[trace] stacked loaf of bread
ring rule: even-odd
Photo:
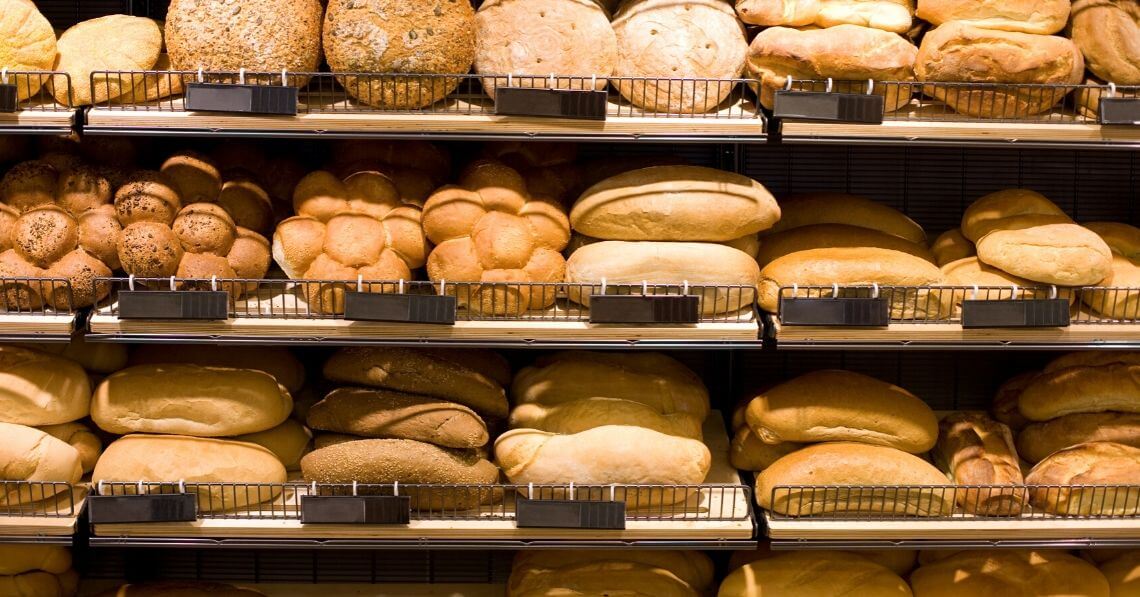
[[[647,507],[687,500],[691,487],[703,483],[711,465],[711,453],[702,441],[701,427],[709,411],[709,393],[699,378],[683,364],[663,354],[564,352],[538,359],[535,364],[520,371],[510,387],[513,405],[509,420],[511,429],[495,441],[495,458],[510,481],[517,484],[636,485],[669,485],[673,488],[623,489],[616,499],[624,498],[631,507]]]
[[[697,597],[709,594],[714,582],[713,562],[704,553],[689,551],[586,551],[556,552],[531,550],[519,552],[514,561],[506,593],[506,597],[537,597],[545,595],[653,595],[663,597]]]
[[[736,0],[736,9],[741,19],[746,23],[768,27],[796,27],[808,30],[833,27],[848,24],[874,28],[896,33],[907,33],[912,27],[914,12],[913,0],[757,0]]]
[[[455,485],[468,486],[449,490],[401,489],[402,494],[412,496],[413,508],[452,511],[469,509],[498,497],[492,490],[477,487],[497,483],[500,469],[486,459],[491,428],[508,414],[505,386],[511,382],[508,362],[495,353],[474,350],[379,348],[347,348],[334,353],[324,364],[324,378],[345,386],[334,389],[307,411],[308,426],[321,432],[315,437],[315,450],[302,458],[301,467],[305,480],[334,484],[355,483],[370,484]]]
[[[13,597],[72,597],[78,593],[79,575],[72,567],[72,557],[68,547],[45,545],[0,545],[0,594]]]
[[[912,597],[911,589],[902,577],[914,566],[914,552],[899,551],[904,557],[900,558],[867,552],[849,552],[818,550],[779,552],[744,552],[745,558],[734,556],[730,565],[731,573],[721,582],[717,597],[789,597],[839,595],[854,597]]]
[[[1123,85],[1140,85],[1140,5],[1130,0],[1073,0],[1070,31],[1072,40],[1082,51],[1088,70],[1102,81]]]
[[[733,313],[752,304],[759,270],[752,256],[736,247],[754,246],[756,234],[773,227],[780,218],[780,209],[771,195],[760,183],[740,175],[698,166],[656,166],[624,172],[592,185],[578,199],[569,216],[574,231],[600,241],[577,248],[567,261],[566,282],[592,285],[593,289],[571,286],[568,298],[588,306],[591,292],[598,292],[603,284],[652,284],[688,286],[702,296],[701,311],[706,315]]]

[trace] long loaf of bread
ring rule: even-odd
[[[327,395],[325,399],[313,406],[308,415],[309,426],[315,429],[375,438],[390,438],[415,440],[452,448],[475,448],[486,444],[489,439],[486,423],[472,410],[460,404],[418,395],[400,392],[354,388],[338,388]]]
[[[958,485],[1002,485],[1021,486],[1024,480],[1021,472],[1012,434],[1008,427],[982,414],[968,413],[956,413],[944,418],[939,425],[940,432],[936,452]],[[991,488],[979,489],[957,489],[956,496],[957,503],[969,513],[984,515],[1015,516],[1020,515],[1026,499],[1025,491],[1019,487]]]

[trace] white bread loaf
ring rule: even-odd
[[[1092,565],[1076,557],[1060,551],[994,550],[964,551],[922,566],[911,574],[910,581],[916,597],[947,597],[969,595],[976,597],[1008,597],[1012,595],[1066,595],[1076,597],[1110,597],[1109,586],[1103,575]]]
[[[1140,414],[1140,365],[1121,363],[1112,363],[1100,366],[1082,366],[1060,369],[1041,374],[1025,387],[1019,398],[1019,411],[1030,421],[1045,421],[1070,414],[1114,411]]]
[[[1110,596],[1115,597],[1137,597],[1140,593],[1140,550],[1131,550],[1100,565],[1100,570],[1110,585]]]
[[[762,441],[752,429],[746,425],[737,429],[731,441],[729,455],[731,465],[737,469],[757,472],[765,469],[780,458],[803,447],[803,444],[791,442],[769,443]]]
[[[131,351],[125,365],[132,366],[148,364],[155,365],[172,363],[259,370],[270,374],[291,393],[300,391],[304,385],[305,377],[305,369],[303,364],[288,348],[269,346],[244,346],[224,345],[220,346],[206,345],[177,345],[160,344],[134,347]]]
[[[1100,412],[1102,413],[1083,413],[1066,415],[1043,422],[1032,423],[1023,428],[1017,438],[1018,454],[1028,462],[1036,463],[1063,449],[1087,442],[1102,441],[1118,443],[1140,448],[1140,413]]]
[[[13,423],[32,426],[61,424],[83,418],[88,414],[91,395],[90,381],[85,371],[76,363],[64,358],[34,350],[0,344],[0,422]]]
[[[43,484],[19,488],[12,486],[5,488],[5,493],[0,494],[0,505],[17,506],[44,499],[66,490],[61,484],[68,483],[74,484],[79,482],[83,472],[78,453],[72,446],[37,429],[8,423],[0,423],[0,435],[4,440],[0,445],[0,481],[24,481]]]
[[[839,595],[846,597],[911,597],[912,593],[906,582],[891,570],[866,558],[852,553],[833,551],[809,551],[785,552],[735,569],[722,583],[716,597],[823,597]]]
[[[42,426],[38,429],[68,444],[78,452],[83,472],[88,473],[92,471],[94,466],[102,452],[102,441],[84,424],[76,422],[54,425]]]
[[[903,37],[883,30],[855,25],[840,25],[830,28],[801,30],[776,26],[763,30],[751,41],[747,62],[747,74],[760,80],[760,101],[764,107],[772,109],[776,91],[785,88],[789,77],[798,80],[819,80],[858,81],[858,88],[848,89],[842,83],[836,86],[837,91],[864,92],[868,78],[878,81],[910,81],[914,79],[914,64],[918,49]],[[884,107],[887,112],[895,111],[908,104],[911,98],[910,86],[878,86],[874,92],[885,97]]]
[[[955,509],[951,490],[937,488],[927,491],[918,489],[902,492],[845,489],[837,486],[903,486],[912,487],[949,485],[946,475],[921,458],[897,449],[852,442],[836,442],[810,445],[780,459],[757,475],[756,486],[757,503],[763,508],[790,516],[806,516],[818,514],[862,512],[880,514],[903,514],[915,516],[949,516]]]
[[[489,440],[487,426],[474,410],[459,404],[408,393],[357,388],[338,388],[329,393],[326,397],[311,408],[307,418],[308,424],[314,429],[351,434],[364,437],[406,439],[420,441],[451,448],[475,448],[485,445]]]
[[[642,403],[665,415],[680,413],[688,414],[703,422],[709,411],[709,393],[700,377],[679,361],[662,353],[642,352],[630,353],[571,351],[564,351],[538,358],[533,365],[518,372],[511,386],[511,400],[515,405],[536,404],[548,407],[598,397],[621,399]]]
[[[48,545],[6,545],[0,547],[0,575],[6,576],[15,575],[38,570],[53,574],[61,574],[71,569],[72,563],[71,554],[67,547]]]
[[[92,475],[92,482],[126,482],[125,491],[134,492],[137,481],[164,483],[211,484],[197,487],[196,491],[199,511],[228,510],[271,500],[279,494],[280,487],[251,488],[244,484],[283,484],[286,480],[286,468],[272,452],[256,444],[229,440],[172,435],[131,434],[120,438],[109,445],[100,458]]]
[[[1071,4],[1070,0],[917,0],[917,16],[937,26],[953,20],[978,28],[1046,35],[1060,32],[1068,22]]]
[[[1082,351],[1069,353],[1056,358],[1045,365],[1043,371],[1048,373],[1063,369],[1074,367],[1096,367],[1118,363],[1136,365],[1140,365],[1140,352],[1134,351],[1125,351]]]
[[[571,255],[566,264],[566,282],[573,284],[588,284],[600,289],[602,278],[609,285],[673,285],[679,292],[687,281],[690,293],[701,296],[700,309],[703,316],[729,316],[752,305],[755,299],[753,288],[759,279],[759,268],[753,258],[744,252],[721,244],[692,242],[604,241],[581,247]],[[571,285],[567,292],[572,301],[589,306],[590,290]],[[748,288],[717,288],[724,286],[744,286]]]
[[[714,579],[714,566],[710,558],[702,552],[690,551],[655,550],[583,550],[563,551],[541,550],[517,551],[512,568],[512,580],[517,577],[521,580],[535,572],[552,571],[565,566],[607,562],[623,562],[656,568],[667,571],[694,589],[703,592],[712,586]],[[508,592],[513,591],[514,582],[509,582]]]
[[[1071,38],[1082,51],[1089,70],[1099,78],[1120,85],[1140,85],[1140,5],[1131,0],[1074,0],[1072,4]]]
[[[1135,489],[1136,479],[1140,478],[1140,448],[1109,442],[1089,442],[1055,452],[1034,466],[1026,476],[1026,484],[1030,486],[1031,504],[1049,513],[1071,516],[1135,516],[1140,513],[1140,494]]]
[[[935,257],[925,246],[879,230],[844,224],[810,224],[793,228],[772,234],[765,235],[756,255],[757,261],[762,268],[776,259],[795,252],[812,249],[844,247],[872,247],[903,252],[933,262]]]
[[[1036,285],[1031,281],[1023,279],[981,262],[976,256],[967,257],[942,265],[940,268],[945,275],[947,284],[953,286],[1006,287],[1032,288]],[[1028,294],[1021,292],[1016,296],[1031,296],[1032,292]],[[984,292],[980,298],[985,298]]]
[[[771,229],[771,234],[813,224],[842,224],[877,230],[920,244],[926,244],[926,235],[921,226],[901,212],[885,204],[858,196],[840,193],[823,192],[793,195],[780,201],[781,215],[780,221]]]
[[[634,425],[669,435],[702,440],[702,421],[690,413],[677,413],[663,414],[651,406],[631,400],[600,397],[594,397],[547,406],[540,404],[521,404],[512,409],[509,419],[510,428],[528,428],[562,434],[571,434],[606,425]]]
[[[805,443],[837,441],[842,442],[852,441],[894,448],[916,454],[925,453],[935,446],[938,436],[938,421],[930,407],[920,399],[902,388],[859,373],[842,370],[822,370],[809,373],[775,386],[752,399],[746,410],[747,425],[766,443],[796,442]]]
[[[934,256],[935,263],[941,267],[955,261],[976,255],[976,249],[971,241],[964,236],[960,228],[955,228],[946,231],[937,237],[931,245],[930,249]]]
[[[1140,287],[1140,229],[1124,223],[1108,222],[1090,222],[1085,227],[1101,237],[1112,250],[1112,266],[1109,275],[1098,285],[1115,290],[1087,291],[1081,293],[1082,302],[1098,313],[1110,318],[1119,319],[1134,319],[1140,316],[1140,292],[1126,290]]]
[[[919,552],[914,550],[892,549],[864,550],[849,550],[844,552],[862,557],[887,568],[904,579],[916,567]],[[728,570],[733,571],[747,564],[767,559],[789,553],[784,551],[774,551],[761,545],[757,550],[742,550],[734,551],[729,559]]]
[[[77,585],[78,579],[64,578],[71,575],[55,575],[40,571],[33,571],[11,576],[0,576],[0,594],[10,597],[73,597],[75,585]]]
[[[618,58],[614,71],[614,76],[648,78],[617,80],[615,84],[622,96],[635,105],[650,111],[678,114],[701,114],[713,110],[732,93],[736,83],[700,79],[737,79],[744,70],[747,45],[744,29],[729,5],[721,0],[628,0],[622,4],[612,23],[617,40]],[[673,80],[656,80],[677,78],[698,79],[683,83]]]
[[[990,418],[984,414],[959,412],[951,414],[940,421],[938,443],[935,450],[936,461],[940,462],[959,486],[1018,486],[1009,488],[959,489],[956,493],[957,503],[968,513],[986,516],[1017,516],[1021,514],[1027,498],[1024,490],[1020,487],[1024,482],[1012,433],[1007,426]]]
[[[309,450],[312,439],[312,432],[299,422],[293,419],[287,419],[279,425],[268,430],[237,436],[232,439],[237,441],[255,444],[267,449],[274,454],[289,471],[299,470],[300,460]]]
[[[127,364],[128,353],[125,345],[120,344],[96,342],[86,342],[82,336],[74,336],[70,342],[62,344],[20,344],[21,347],[57,355],[74,361],[90,373],[109,374],[124,368]],[[162,345],[157,345],[150,348],[156,348]]]
[[[963,213],[960,229],[964,237],[975,244],[985,235],[995,230],[1001,229],[1007,219],[1023,216],[1066,216],[1065,212],[1058,206],[1042,194],[1032,190],[1023,188],[1012,188],[998,191],[985,195],[971,203]]]
[[[795,26],[816,25],[822,28],[827,28],[849,24],[875,28],[898,33],[904,33],[911,29],[914,10],[914,0],[736,0],[736,10],[745,23],[768,26]]]
[[[703,241],[726,242],[771,228],[780,219],[780,210],[771,194],[758,182],[744,176],[716,169],[696,166],[657,166],[626,172],[599,182],[585,191],[574,205],[569,215],[572,228],[585,235],[606,240],[651,241]]]
[[[292,409],[291,395],[272,376],[262,371],[192,365],[168,364],[164,365],[140,365],[123,370],[106,378],[96,390],[92,400],[92,420],[104,431],[122,435],[130,433],[164,433],[205,437],[223,437],[263,431],[274,427],[285,421]]]

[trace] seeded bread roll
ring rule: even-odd
[[[982,550],[967,550],[922,566],[911,574],[910,580],[915,597],[951,597],[965,595],[980,597],[1000,597],[1012,595],[1068,595],[1086,597],[1110,597],[1109,586],[1103,575],[1092,565],[1078,558],[1060,551]]]
[[[825,192],[793,195],[780,201],[781,218],[769,233],[774,233],[814,224],[842,224],[882,231],[918,244],[926,244],[926,234],[918,224],[898,210],[879,202],[849,194]]]
[[[1136,516],[1140,511],[1140,496],[1133,485],[1140,476],[1140,448],[1109,442],[1090,442],[1064,449],[1054,453],[1037,464],[1026,476],[1026,482],[1031,488],[1031,505],[1050,513],[1071,516]]]
[[[80,419],[88,415],[91,396],[90,382],[86,373],[79,365],[68,359],[34,350],[0,344],[0,422],[33,426],[62,424]]]
[[[91,473],[103,449],[102,441],[85,424],[75,422],[54,425],[42,426],[38,429],[66,443],[75,449],[78,453],[83,473]]]
[[[934,255],[923,245],[877,230],[844,224],[810,224],[764,236],[756,257],[761,268],[783,256],[800,251],[812,249],[850,247],[869,247],[887,249],[903,252],[928,261],[935,261]]]
[[[749,427],[745,426],[737,429],[731,441],[729,454],[730,462],[734,468],[749,471],[762,471],[779,459],[803,447],[803,444],[793,442],[765,443]]]
[[[1036,463],[1063,449],[1089,442],[1112,442],[1140,448],[1140,413],[1101,412],[1065,415],[1048,421],[1029,424],[1018,434],[1018,452],[1027,462]]]
[[[462,405],[418,395],[399,392],[353,388],[337,388],[311,408],[307,419],[310,428],[375,438],[390,438],[416,440],[450,448],[475,448],[485,445],[489,439],[486,425],[474,411]]]
[[[976,255],[976,250],[972,242],[963,235],[960,228],[955,228],[945,232],[935,239],[931,246],[931,250],[934,256],[935,263],[941,267],[955,261]]]
[[[1041,374],[1024,389],[1019,399],[1019,411],[1030,421],[1045,421],[1070,414],[1114,411],[1140,414],[1140,365],[1114,363],[1101,366],[1065,368]]]
[[[917,16],[936,26],[951,21],[958,21],[975,27],[996,30],[1048,35],[1060,32],[1068,22],[1070,11],[1070,0],[917,0]]]
[[[861,556],[851,553],[832,551],[801,551],[782,553],[770,558],[750,563],[732,572],[720,586],[718,597],[822,597],[832,595],[842,595],[846,597],[910,597],[912,593],[906,582],[887,568]]]
[[[1119,85],[1140,85],[1140,5],[1131,0],[1074,0],[1072,4],[1072,18],[1071,37],[1084,54],[1089,71],[1106,81],[1111,81]]]
[[[939,437],[935,452],[937,457],[949,472],[953,481],[962,486],[985,486],[1004,485],[1019,486],[1024,483],[1012,434],[1007,426],[982,414],[970,413],[956,413],[942,419],[939,425]],[[1027,497],[1020,487],[957,490],[956,495],[957,502],[966,512],[987,516],[1017,516],[1021,514]]]

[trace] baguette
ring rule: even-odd
[[[1064,449],[1054,453],[1034,466],[1026,477],[1026,482],[1031,488],[1031,504],[1049,513],[1068,516],[1135,516],[1140,513],[1140,491],[1136,491],[1136,480],[1140,478],[1140,448],[1109,442],[1091,442]]]
[[[561,434],[571,434],[606,425],[634,425],[666,434],[698,440],[702,440],[702,421],[695,416],[687,413],[662,414],[650,406],[632,400],[598,397],[572,401],[550,406],[538,404],[521,404],[513,409],[508,421],[510,428],[527,428]]]
[[[902,238],[916,244],[926,244],[926,235],[921,226],[901,212],[889,206],[866,198],[840,193],[810,193],[790,196],[780,202],[781,219],[769,232],[774,233],[815,224],[843,224],[876,230]]]
[[[459,404],[417,395],[390,391],[353,388],[339,388],[329,393],[323,400],[312,407],[308,416],[308,426],[317,429],[372,438],[387,438],[415,440],[451,448],[475,448],[486,444],[489,440],[487,426],[473,410]]]
[[[40,430],[15,424],[0,423],[0,436],[5,439],[0,444],[0,482],[10,481],[39,483],[31,486],[17,487],[11,484],[0,493],[0,506],[20,506],[54,496],[69,489],[63,483],[77,484],[83,473],[78,451],[66,443]]]
[[[836,442],[811,445],[785,456],[757,475],[756,486],[757,503],[763,508],[783,515],[800,516],[834,513],[865,513],[944,517],[954,513],[954,503],[946,475],[921,458],[893,448],[850,442]],[[867,489],[875,486],[908,486],[908,491],[875,491]],[[839,486],[858,486],[863,489],[844,488]],[[921,486],[934,486],[925,491]]]
[[[1019,454],[1028,462],[1036,463],[1063,449],[1083,443],[1104,441],[1117,443],[1140,448],[1140,414],[1134,413],[1100,412],[1065,415],[1045,422],[1033,423],[1023,428],[1017,438]]]
[[[956,496],[958,504],[968,513],[986,516],[1019,516],[1026,501],[1025,491],[1019,487],[1024,483],[1012,434],[1007,426],[981,414],[957,413],[943,418],[939,426],[940,434],[935,454],[951,474],[951,479],[959,485],[978,486],[1010,485],[1010,488],[958,489]]]
[[[800,251],[812,249],[850,247],[872,247],[904,252],[928,261],[934,261],[934,256],[925,246],[879,230],[844,224],[811,224],[765,236],[756,257],[761,268],[783,256]]]
[[[1065,368],[1041,374],[1025,387],[1019,399],[1019,409],[1022,415],[1032,421],[1044,421],[1071,414],[1113,411],[1140,414],[1140,366],[1123,363],[1113,363],[1101,366]]]
[[[729,454],[730,464],[736,469],[755,472],[762,471],[781,458],[803,447],[803,444],[792,442],[764,443],[749,427],[745,426],[737,429],[731,441]]]

